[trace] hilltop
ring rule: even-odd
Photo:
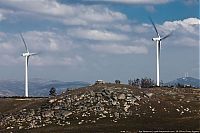
[[[199,122],[200,118],[200,89],[180,88],[181,89],[164,88],[144,88],[140,89],[132,86],[120,84],[113,84],[98,84],[73,90],[69,90],[56,97],[37,99],[38,98],[17,99],[9,98],[0,100],[0,132],[41,132],[60,132],[64,131],[69,132],[134,132],[141,130],[200,130]]]

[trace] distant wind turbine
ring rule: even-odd
[[[30,53],[27,46],[22,34],[20,33],[21,38],[24,44],[26,51],[26,52],[21,55],[24,57],[25,57],[25,97],[28,97],[28,69],[29,57],[34,55],[38,55],[35,53]]]
[[[154,28],[157,35],[158,36],[151,39],[154,41],[156,41],[157,47],[157,81],[156,85],[159,86],[160,86],[160,55],[161,41],[167,38],[172,35],[172,32],[169,34],[163,37],[160,36],[156,27],[154,23],[151,18],[149,18]]]

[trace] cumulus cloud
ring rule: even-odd
[[[3,16],[4,15],[0,13],[0,21],[4,20],[6,18]]]
[[[163,26],[164,26],[165,29],[174,30],[178,28],[183,28],[191,32],[194,32],[195,28],[195,24],[196,25],[198,26],[200,24],[200,20],[197,18],[186,18],[188,19],[173,21],[172,22],[168,21],[164,22]]]
[[[199,46],[199,31],[200,19],[196,18],[186,18],[188,19],[172,21],[171,22],[169,21],[164,22],[163,24],[159,26],[162,32],[163,31],[165,33],[172,31],[174,31],[173,34],[174,38],[172,42],[172,44],[175,44],[181,46],[187,46],[191,47],[195,46]]]
[[[125,15],[119,12],[115,11],[113,11],[103,6],[92,5],[88,6],[89,5],[83,5],[79,4],[73,5],[62,4],[58,2],[55,0],[19,0],[15,1],[11,0],[0,0],[0,4],[16,10],[16,8],[20,15],[23,11],[26,14],[34,14],[39,16],[42,18],[50,19],[52,20],[61,22],[67,25],[87,25],[91,23],[107,23],[116,21],[120,21],[126,19],[127,19]]]
[[[121,41],[128,40],[128,37],[126,35],[120,34],[115,33],[104,30],[94,29],[84,29],[80,28],[78,29],[72,29],[68,31],[68,34],[75,37],[83,39],[95,40],[104,41]]]
[[[153,30],[151,24],[143,24],[135,22],[131,23],[123,13],[109,9],[109,8],[102,5],[86,5],[78,4],[72,5],[62,4],[55,0],[31,0],[31,5],[29,0],[1,0],[0,4],[10,8],[9,10],[16,10],[15,14],[24,12],[25,13],[35,14],[44,19],[48,19],[53,21],[57,21],[70,26],[67,26],[63,33],[48,31],[30,31],[23,33],[25,39],[31,52],[40,52],[46,54],[37,56],[31,58],[33,65],[45,66],[46,65],[65,65],[67,66],[82,63],[84,62],[84,58],[76,51],[80,50],[84,53],[91,52],[95,52],[107,54],[148,54],[148,45],[154,43],[151,41]],[[171,44],[183,46],[189,46],[191,47],[198,46],[199,26],[199,18],[188,18],[184,20],[170,21],[163,22],[165,23],[158,25],[157,24],[159,32],[168,33],[172,31],[175,31],[172,37],[177,38],[168,40]],[[8,63],[23,63],[23,58],[18,56],[24,51],[24,47],[18,35],[1,35],[6,37],[0,37],[0,55],[2,60],[1,64]],[[172,1],[170,0],[130,0],[105,0],[103,1],[115,2],[119,2],[131,4],[162,4]],[[6,10],[0,10],[0,21],[6,18],[6,13],[13,13]],[[148,6],[149,10],[154,11],[153,6]],[[5,62],[8,58],[10,58],[9,62]],[[88,45],[89,49],[85,49]],[[72,25],[80,25],[78,26],[71,26]]]
[[[39,66],[63,65],[65,66],[76,65],[83,62],[84,60],[82,57],[77,54],[65,54],[72,52],[70,51],[79,47],[72,44],[74,43],[64,34],[51,32],[31,31],[29,31],[29,32],[22,33],[24,37],[30,52],[39,53],[39,55],[37,56],[33,56],[30,58],[30,62],[32,65]],[[24,60],[23,59],[25,58],[21,57],[21,56],[24,51],[25,53],[25,49],[22,41],[19,35],[17,34],[8,34],[4,33],[1,37],[0,44],[0,58],[1,60],[0,65],[18,65],[23,64]]]
[[[112,44],[108,45],[90,45],[89,47],[90,49],[95,51],[97,52],[109,54],[147,54],[148,52],[147,48],[143,46],[133,46],[121,45],[115,44]]]
[[[151,26],[152,25],[144,24],[138,24],[134,26],[133,25],[132,30],[136,33],[144,33],[142,34],[149,32],[149,30]]]
[[[172,33],[172,36],[166,40],[169,44],[169,45],[186,46],[190,47],[199,46],[199,29],[200,19],[196,18],[185,18],[187,19],[171,21],[166,21],[162,24],[156,24],[157,29],[162,38],[163,37],[168,34]],[[155,37],[155,33],[156,34],[152,25],[150,24],[142,24],[140,25],[135,25],[133,28],[135,32],[134,35],[140,35],[136,37],[139,38],[141,38],[133,41],[133,42],[138,43],[138,40],[143,44],[147,45],[153,43],[147,40],[149,40],[154,37]],[[162,42],[165,43],[165,41]]]
[[[81,56],[77,55],[69,56],[59,57],[55,55],[53,56],[48,56],[40,57],[40,55],[36,56],[34,56],[30,58],[31,61],[30,62],[32,65],[37,66],[76,66],[81,64],[84,63],[84,59]]]
[[[82,28],[78,27],[72,27],[67,30],[67,32],[39,31],[30,31],[22,33],[23,34],[27,44],[30,52],[36,52],[42,53],[41,55],[32,57],[31,65],[47,66],[54,65],[64,65],[69,66],[78,65],[84,62],[85,59],[81,56],[80,56],[78,51],[81,51],[82,53],[95,52],[106,54],[148,54],[148,47],[155,43],[150,40],[153,36],[154,30],[150,24],[139,24],[129,25],[128,22],[125,26],[128,30],[122,30],[118,31],[119,27],[111,26],[111,29],[107,30],[104,26],[100,28],[92,28],[86,27]],[[183,20],[167,21],[157,26],[159,32],[169,33],[170,31],[174,31],[173,35],[167,41],[169,47],[174,45],[192,47],[199,46],[199,19],[195,18],[188,18]],[[0,65],[11,64],[23,64],[24,60],[20,56],[25,50],[23,43],[18,34],[11,34],[0,32],[0,54],[1,60]]]
[[[131,26],[129,24],[125,24],[117,23],[119,24],[114,24],[112,25],[114,29],[116,29],[120,30],[124,32],[131,32],[132,30]]]
[[[6,16],[14,13],[13,12],[12,10],[0,8],[0,21],[7,19],[7,17]]]
[[[50,32],[43,31],[45,32],[37,31],[30,31],[23,34],[26,40],[26,41],[30,46],[29,45],[30,49],[31,49],[35,51],[41,51],[41,50],[45,52],[61,52],[66,52],[77,47],[73,45],[73,44],[69,37],[62,33]]]
[[[168,3],[174,0],[102,0],[101,1],[108,2],[120,3],[129,4],[163,4]],[[84,0],[87,1],[100,1],[100,0]]]

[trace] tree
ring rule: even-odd
[[[119,80],[115,80],[116,85],[117,84],[120,84],[122,82]]]
[[[141,86],[141,82],[139,78],[135,79],[134,80],[134,86],[139,86],[137,87]]]
[[[141,81],[141,87],[144,88],[149,88],[153,86],[154,85],[154,81],[152,79],[145,77],[147,78],[142,78]]]
[[[53,87],[52,87],[49,92],[49,95],[52,96],[56,96],[56,89]]]
[[[132,86],[133,86],[133,80],[131,78],[129,81],[128,79],[128,84]]]
[[[160,86],[164,86],[164,83],[162,79],[160,82]]]
[[[184,85],[183,85],[179,83],[175,86],[178,88],[184,88]]]

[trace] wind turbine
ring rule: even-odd
[[[163,37],[160,36],[156,27],[154,23],[151,18],[149,18],[154,28],[157,35],[157,37],[152,38],[152,41],[156,41],[157,51],[157,80],[156,85],[159,86],[160,86],[160,55],[161,41],[169,37],[170,35],[171,37],[172,32],[169,34]]]
[[[28,97],[28,69],[29,57],[34,55],[38,55],[35,53],[30,53],[27,46],[22,34],[20,33],[21,38],[24,44],[26,52],[21,55],[24,57],[25,57],[25,97]]]

